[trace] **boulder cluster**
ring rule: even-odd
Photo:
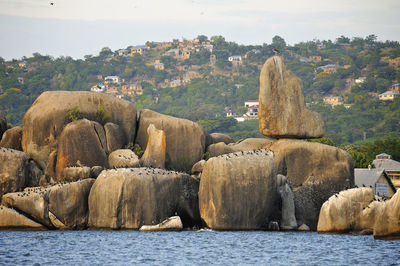
[[[217,230],[316,230],[322,204],[335,194],[354,183],[352,157],[345,151],[329,146],[300,139],[323,136],[324,125],[319,115],[306,109],[300,80],[287,69],[281,58],[276,56],[267,60],[261,73],[259,124],[260,130],[266,137],[246,139],[235,143],[229,136],[217,133],[209,134],[199,125],[191,121],[164,115],[147,109],[138,111],[132,103],[97,93],[60,91],[46,92],[40,95],[24,116],[22,127],[9,128],[4,117],[0,115],[0,133],[3,137],[0,143],[0,228],[29,229],[33,230],[102,228],[109,229],[134,229],[144,231],[177,230],[189,227],[207,227]]]

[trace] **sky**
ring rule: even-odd
[[[341,35],[348,37],[365,37],[371,34],[377,35],[379,40],[400,41],[400,0],[281,0],[277,1],[265,0],[98,0],[0,0],[0,57],[8,60],[31,56],[35,52],[56,57],[63,56],[71,56],[75,58],[82,58],[86,55],[97,55],[104,46],[114,50],[125,48],[130,45],[139,45],[149,41],[169,41],[173,39],[192,39],[200,35],[212,36],[221,34],[228,41],[232,41],[242,44],[256,44],[271,43],[274,36],[279,35],[289,44],[316,39],[333,41]]]

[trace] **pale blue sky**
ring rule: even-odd
[[[68,55],[78,59],[88,54],[97,54],[103,47],[107,46],[114,50],[137,44],[142,44],[147,41],[168,41],[174,38],[193,38],[201,34],[209,36],[222,35],[228,40],[244,44],[254,44],[271,43],[272,36],[279,35],[291,44],[314,39],[329,39],[334,40],[341,35],[352,37],[364,37],[370,34],[376,34],[379,40],[400,40],[400,0],[333,0],[282,0],[278,1],[262,0],[101,0],[0,0],[0,56],[8,60],[25,56],[30,56],[35,52],[55,56]]]

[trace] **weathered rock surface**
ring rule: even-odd
[[[102,143],[100,135],[104,135],[104,129],[99,123],[87,120],[88,119],[83,119],[67,124],[58,139],[56,173],[58,181],[63,181],[62,175],[61,175],[64,168],[72,166],[86,166],[90,167],[95,166],[108,166],[108,161],[104,146]],[[98,133],[102,131],[102,134]]]
[[[0,140],[1,140],[4,133],[8,128],[8,126],[6,118],[2,112],[0,112]]]
[[[116,150],[123,148],[127,143],[127,141],[124,132],[120,126],[116,124],[108,122],[104,126],[106,141],[106,149],[107,153],[110,153]]]
[[[285,65],[282,58],[278,56],[274,56],[266,61],[261,71],[260,78],[259,109],[258,114],[260,130],[263,135],[275,138],[317,138],[323,136],[325,129],[324,122],[319,114],[306,108],[301,80],[294,75]]]
[[[49,203],[48,207],[50,212],[68,229],[82,229],[86,228],[88,217],[88,199],[90,190],[94,182],[94,179],[86,179],[79,181],[51,187],[49,195],[48,194]]]
[[[298,231],[310,231],[310,228],[305,224],[303,224],[298,227]]]
[[[371,188],[355,188],[343,191],[330,197],[322,206],[319,217],[317,231],[321,233],[326,232],[348,232],[354,230],[358,230],[365,229],[360,227],[360,220],[362,211],[370,204],[374,197],[373,192]]]
[[[201,174],[204,168],[204,166],[206,162],[205,160],[202,160],[193,165],[191,172],[196,178],[200,178],[201,176]]]
[[[27,112],[24,117],[23,122],[23,131],[22,146],[24,151],[32,158],[40,164],[42,169],[46,167],[49,154],[57,147],[58,138],[63,130],[64,125],[68,123],[67,112],[77,106],[82,116],[90,120],[96,120],[95,113],[101,105],[109,112],[111,117],[110,122],[114,123],[120,126],[126,137],[126,141],[130,142],[135,139],[136,125],[136,108],[132,103],[99,93],[83,92],[55,91],[49,91],[41,94]]]
[[[119,149],[121,150],[116,150],[111,153],[108,158],[109,166],[111,168],[133,168],[138,167],[140,166],[140,162],[138,157],[132,150],[128,149]]]
[[[161,168],[161,169],[165,168],[166,152],[166,135],[164,131],[156,129],[156,127],[151,123],[147,129],[148,138],[148,142],[144,153],[140,160],[142,166],[147,167]]]
[[[2,138],[1,139],[0,143],[0,147],[8,148],[20,151],[22,151],[21,140],[22,142],[22,128],[18,126],[9,129],[5,131]]]
[[[267,224],[277,197],[276,186],[276,167],[274,157],[272,152],[265,150],[251,152],[247,152],[243,156],[241,152],[223,155],[216,157],[210,158],[205,164],[200,183],[199,196],[199,204],[201,216],[208,227],[218,230],[254,230],[265,228]]]
[[[43,175],[43,171],[41,170],[39,166],[34,160],[30,159],[28,162],[28,172],[25,184],[28,187],[34,187],[39,186],[40,180],[41,179]]]
[[[18,191],[25,186],[25,183],[27,179],[28,169],[28,161],[26,153],[23,152],[5,148],[0,148],[0,197],[5,193]]]
[[[183,229],[183,225],[181,220],[179,216],[174,216],[165,220],[161,223],[156,225],[144,225],[141,227],[140,227],[139,231],[143,232],[162,231],[180,231]]]
[[[166,168],[171,168],[177,170],[190,171],[193,164],[200,160],[205,150],[206,133],[202,127],[196,123],[185,119],[181,119],[165,115],[146,109],[140,112],[140,118],[138,131],[136,141],[144,150],[148,142],[148,138],[147,129],[150,124],[154,124],[156,128],[165,132],[166,136]]]
[[[63,181],[72,182],[85,179],[91,178],[91,168],[86,166],[81,167],[77,167],[75,166],[73,167],[67,167],[63,169],[61,174],[62,178]]]
[[[249,138],[236,143],[231,143],[227,145],[227,144],[221,142],[208,146],[207,150],[210,154],[214,156],[218,156],[224,154],[232,153],[240,151],[249,151],[268,148],[271,144],[273,140],[265,138]]]
[[[91,167],[91,173],[90,171],[91,178],[95,178],[93,179],[97,178],[104,169],[102,166],[95,166]]]
[[[347,187],[352,187],[354,183],[353,164],[353,159],[348,153],[340,149],[323,144],[308,142],[300,140],[278,140],[273,142],[270,148],[275,153],[275,159],[277,163],[278,173],[286,176],[293,189],[294,195],[296,217],[298,224],[306,223],[312,230],[316,230],[320,209],[323,203],[331,196],[335,193],[341,191]]]
[[[278,192],[281,198],[282,206],[281,217],[280,228],[284,230],[292,230],[297,228],[297,224],[295,214],[294,196],[290,186],[287,182],[285,177],[281,175],[278,175],[277,182],[278,183],[282,183],[278,187]]]
[[[389,200],[385,202],[381,202],[380,210],[378,214],[375,218],[374,229],[374,238],[379,239],[400,239],[400,190],[397,190],[394,196]]]
[[[176,215],[180,216],[184,225],[189,226],[200,223],[200,218],[198,206],[198,193],[199,181],[186,174],[161,169],[147,168],[118,168],[120,169],[103,171],[96,180],[91,190],[89,197],[89,227],[94,228],[131,229],[138,229],[143,225],[152,225],[157,224],[170,217]]]
[[[19,213],[15,210],[4,206],[0,206],[0,230],[9,229],[16,230],[14,229],[25,230],[46,230],[46,227],[30,219]]]
[[[212,133],[208,135],[207,134],[206,141],[206,147],[210,146],[209,145],[217,143],[222,142],[226,144],[234,143],[234,140],[229,136],[225,134],[221,133]]]

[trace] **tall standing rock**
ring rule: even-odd
[[[400,190],[397,191],[390,200],[382,203],[377,214],[375,218],[374,229],[374,238],[379,239],[388,239],[386,240],[395,239],[400,239]]]
[[[57,140],[68,120],[67,113],[76,106],[82,117],[96,121],[96,111],[102,106],[110,115],[110,121],[120,126],[125,136],[128,143],[135,139],[136,125],[136,108],[132,103],[99,93],[83,92],[55,91],[49,91],[41,94],[26,113],[23,120],[23,128],[22,147],[29,157],[35,159],[40,165],[42,169],[46,168],[48,158],[50,153],[56,149],[57,145]]]
[[[200,160],[205,150],[206,137],[206,133],[202,127],[196,123],[189,120],[177,118],[165,115],[146,109],[140,112],[139,128],[138,131],[136,141],[144,151],[148,142],[148,136],[147,129],[151,123],[158,129],[164,131],[166,136],[166,167],[181,171],[190,171],[193,165]]]
[[[200,215],[209,228],[220,230],[259,230],[266,226],[274,205],[277,198],[276,175],[276,167],[273,153],[266,150],[259,151],[239,152],[227,154],[211,158],[205,163],[200,183],[199,196]]]
[[[26,153],[10,149],[4,148],[0,148],[0,198],[5,193],[18,191],[25,186],[28,176],[28,159]]]
[[[325,128],[324,123],[321,117],[318,113],[306,109],[301,80],[294,75],[290,70],[288,70],[281,57],[274,56],[266,61],[261,71],[260,78],[259,107],[258,115],[260,131],[265,136],[276,138],[318,138],[323,136]]]
[[[166,136],[164,131],[156,129],[154,125],[150,124],[147,130],[148,136],[148,141],[146,149],[143,155],[140,160],[142,166],[148,167],[161,168],[165,168],[166,146]]]

